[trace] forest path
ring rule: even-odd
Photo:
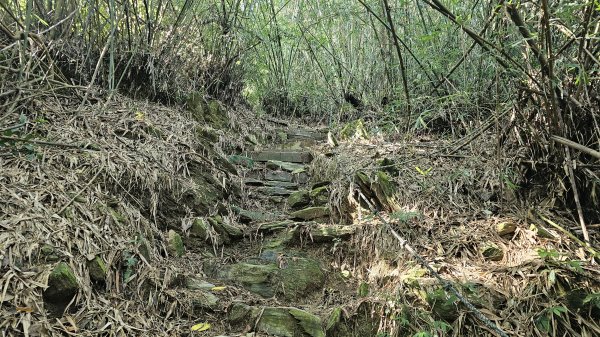
[[[241,206],[232,206],[233,213],[237,215],[237,223],[230,223],[217,216],[195,223],[191,230],[191,235],[204,236],[214,230],[224,245],[219,257],[204,262],[202,268],[207,280],[187,280],[188,289],[201,290],[203,284],[226,284],[233,296],[225,319],[218,319],[223,323],[219,330],[231,336],[258,336],[262,334],[281,336],[325,336],[327,329],[333,329],[339,323],[341,310],[335,310],[336,304],[343,304],[342,294],[355,294],[354,287],[350,287],[340,273],[332,273],[333,256],[329,252],[333,246],[350,237],[354,230],[352,226],[333,224],[330,218],[329,200],[330,182],[311,175],[311,164],[316,156],[322,156],[317,147],[324,144],[327,138],[327,130],[290,126],[277,131],[274,142],[264,145],[257,145],[255,150],[244,155],[234,154],[229,156],[229,160],[237,166],[242,184],[242,195]],[[199,309],[211,309],[216,305],[217,297],[204,291],[197,302]],[[335,316],[331,322],[324,324],[331,314]]]

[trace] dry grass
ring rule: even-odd
[[[354,277],[370,284],[371,292],[369,299],[381,319],[379,330],[393,336],[410,336],[418,332],[435,332],[435,320],[442,320],[432,312],[432,304],[426,301],[426,296],[442,288],[432,276],[410,277],[421,268],[411,255],[404,250],[379,220],[375,218],[360,199],[360,189],[351,179],[357,171],[370,173],[380,169],[376,161],[386,158],[394,161],[398,173],[393,175],[397,188],[396,199],[402,210],[384,216],[421,256],[446,279],[461,285],[461,290],[486,316],[495,321],[510,335],[527,336],[600,336],[599,309],[592,304],[575,306],[573,298],[579,289],[589,296],[600,291],[600,270],[587,250],[583,255],[580,244],[561,234],[552,239],[543,238],[530,229],[530,224],[552,228],[532,213],[534,209],[570,230],[578,225],[552,207],[553,203],[542,203],[515,187],[523,182],[511,170],[518,159],[495,158],[494,153],[486,153],[486,149],[493,149],[493,135],[484,135],[480,140],[452,156],[443,156],[456,145],[441,139],[423,142],[418,139],[391,142],[381,137],[345,142],[335,149],[333,159],[322,157],[314,163],[313,173],[322,175],[333,181],[334,187],[331,199],[342,219],[348,219],[360,227],[352,242],[337,253],[337,270],[350,270]],[[494,336],[484,326],[461,307],[458,317],[450,329],[436,329],[439,336]],[[481,249],[488,242],[494,243],[505,252],[500,261],[491,261],[482,256]],[[518,225],[514,233],[503,236],[497,234],[496,225],[507,222]],[[569,313],[550,315],[551,309],[564,306]],[[364,299],[348,303],[351,314]],[[553,199],[552,188],[540,200]],[[598,230],[592,236],[598,242]]]

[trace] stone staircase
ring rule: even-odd
[[[281,143],[251,152],[247,156],[233,155],[229,160],[238,166],[243,180],[246,198],[245,207],[232,207],[244,229],[244,238],[230,244],[226,249],[233,255],[244,256],[229,264],[218,259],[205,263],[203,267],[204,273],[213,284],[225,284],[245,290],[253,300],[235,301],[228,307],[226,322],[232,336],[249,336],[268,335],[294,337],[309,336],[314,337],[325,336],[328,327],[324,325],[333,309],[323,304],[324,289],[334,280],[328,269],[330,263],[317,254],[318,246],[349,237],[355,231],[352,226],[335,225],[330,223],[329,195],[329,183],[309,176],[309,166],[313,158],[310,147],[326,139],[326,133],[310,130],[292,129],[278,133]],[[218,230],[218,221],[209,219],[218,232],[236,232],[232,229]],[[214,297],[208,304],[199,306],[210,310],[214,305]]]

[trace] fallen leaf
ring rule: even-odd
[[[192,326],[191,330],[193,331],[197,331],[199,332],[207,330],[211,328],[211,326],[209,323],[205,322],[204,323],[200,323],[193,326]]]
[[[226,289],[228,287],[224,286],[217,286],[212,288],[211,287],[211,291],[222,291]]]

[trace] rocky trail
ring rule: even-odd
[[[229,160],[238,166],[241,178],[243,207],[234,206],[232,210],[239,222],[225,225],[219,216],[195,221],[190,230],[190,240],[198,238],[211,238],[210,232],[217,232],[218,238],[214,243],[228,243],[219,254],[219,258],[204,260],[203,265],[204,279],[191,278],[187,282],[188,289],[223,285],[242,296],[242,300],[233,300],[223,318],[228,324],[222,324],[227,336],[253,336],[268,335],[293,337],[300,336],[325,336],[327,331],[336,328],[339,323],[341,311],[334,310],[341,299],[330,293],[335,288],[337,292],[354,293],[354,289],[345,283],[341,275],[336,275],[331,271],[332,256],[326,253],[334,243],[347,239],[354,231],[353,226],[334,224],[330,222],[329,191],[331,183],[310,175],[310,166],[314,156],[322,155],[314,150],[326,141],[327,130],[316,131],[297,127],[277,131],[276,142],[256,149],[245,155],[230,155]],[[205,309],[212,309],[219,304],[219,297],[205,291],[197,305]]]
[[[498,336],[474,314],[479,311],[493,325],[516,336],[570,322],[561,321],[564,311],[586,324],[578,324],[582,337],[600,335],[597,319],[598,268],[584,259],[597,253],[593,247],[583,247],[577,240],[567,240],[555,214],[522,208],[516,191],[502,187],[493,176],[501,173],[495,163],[465,154],[478,149],[469,147],[457,156],[434,155],[457,146],[443,137],[397,140],[374,134],[360,118],[334,128],[294,125],[289,121],[257,122],[250,112],[241,117],[223,109],[215,100],[191,99],[187,111],[120,98],[110,109],[94,107],[80,113],[85,123],[57,111],[54,121],[37,127],[54,138],[53,144],[71,144],[68,151],[56,146],[13,147],[0,155],[3,171],[1,178],[0,250],[2,298],[0,328],[4,336],[175,336],[280,337],[447,336]],[[460,303],[435,276],[448,280],[477,311]],[[411,254],[388,229],[389,225],[414,249]],[[525,196],[549,202],[543,193]],[[415,254],[432,268],[425,269]]]

